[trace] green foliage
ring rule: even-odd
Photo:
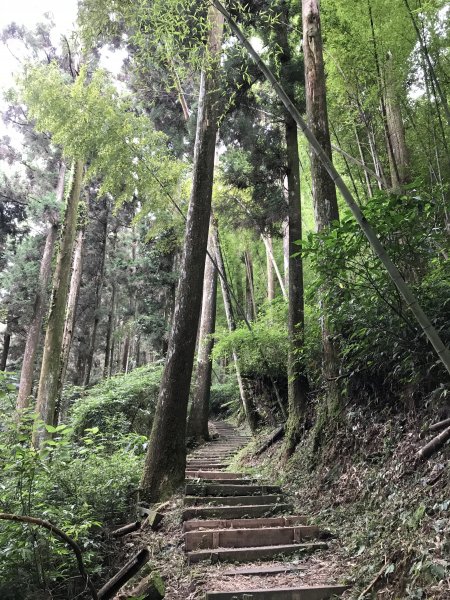
[[[213,384],[210,391],[210,413],[213,415],[222,416],[222,417],[233,411],[231,409],[236,402],[240,406],[241,402],[239,394],[239,389],[235,377],[229,379],[229,381]]]
[[[232,353],[235,349],[239,358],[242,375],[249,377],[261,375],[272,376],[285,376],[287,360],[287,330],[286,323],[287,307],[285,302],[281,299],[277,300],[263,307],[257,319],[253,322],[251,332],[244,324],[240,324],[234,332],[224,331],[215,333],[215,344],[213,352],[214,358],[227,357],[232,360]]]
[[[166,135],[156,132],[148,118],[135,112],[130,98],[120,96],[104,71],[96,70],[89,79],[87,68],[83,67],[73,84],[61,71],[56,62],[45,66],[29,66],[21,83],[21,92],[31,115],[35,120],[37,130],[50,132],[54,142],[62,147],[66,156],[75,159],[80,159],[89,164],[87,178],[101,178],[99,196],[111,194],[119,205],[137,196],[143,200],[151,197],[153,203],[158,200],[164,206],[167,201],[164,189],[171,190],[177,183],[182,171],[181,164],[171,159],[167,146]]]
[[[104,380],[93,387],[83,391],[79,388],[72,389],[69,393],[78,395],[70,411],[70,421],[76,437],[82,436],[85,430],[96,426],[107,437],[108,443],[118,438],[122,439],[123,435],[133,433],[145,435],[149,434],[156,404],[162,371],[162,364],[155,364],[138,368],[127,374],[120,374]]]
[[[103,545],[103,526],[112,525],[123,519],[131,509],[142,466],[142,457],[132,450],[144,440],[136,436],[117,437],[113,445],[94,427],[75,443],[72,439],[72,428],[64,425],[50,428],[55,435],[39,453],[29,443],[31,431],[35,423],[35,414],[26,413],[18,425],[5,411],[0,417],[4,427],[0,434],[0,470],[1,474],[0,503],[2,511],[19,514],[37,516],[53,522],[79,543],[83,550],[84,561],[91,574],[100,573],[102,568],[100,555],[108,551]],[[58,539],[38,527],[6,522],[0,528],[0,549],[2,556],[0,567],[0,589],[2,598],[29,599],[38,597],[39,591],[51,590],[54,598],[73,597],[81,591],[77,568],[72,552]]]
[[[388,399],[390,392],[397,396],[431,392],[443,379],[442,367],[414,321],[398,292],[394,287],[353,219],[345,218],[329,232],[322,234],[310,234],[302,246],[304,256],[310,260],[317,279],[309,292],[308,304],[313,305],[320,289],[331,309],[330,317],[340,349],[345,384],[350,395],[363,392],[376,397]],[[411,186],[412,194],[400,196],[379,193],[366,205],[365,212],[368,221],[375,223],[382,241],[391,256],[415,291],[424,309],[445,341],[449,339],[450,308],[449,263],[442,252],[446,234],[439,206],[417,186]]]

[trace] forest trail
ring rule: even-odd
[[[346,586],[322,582],[318,585],[308,586],[301,585],[302,573],[305,569],[295,558],[327,547],[317,526],[307,524],[307,517],[295,514],[293,506],[286,501],[281,488],[242,474],[226,471],[232,458],[248,439],[226,422],[213,422],[210,427],[215,435],[213,440],[188,456],[186,472],[186,491],[184,499],[183,527],[186,556],[189,564],[244,563],[241,567],[225,565],[214,573],[214,582],[204,566],[207,585],[205,600],[323,600],[341,595],[346,590]]]

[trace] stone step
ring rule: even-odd
[[[322,586],[305,586],[293,588],[262,589],[246,590],[238,590],[231,592],[207,592],[204,600],[327,600],[343,594],[348,588],[348,586],[332,585],[326,585]]]
[[[296,573],[307,570],[306,566],[291,565],[282,563],[278,565],[262,565],[255,567],[245,567],[225,570],[220,572],[222,576],[268,576],[289,573]]]
[[[185,521],[183,525],[183,532],[194,531],[200,529],[206,530],[231,528],[240,529],[256,529],[266,527],[286,527],[307,524],[307,517],[303,515],[294,515],[296,516],[267,517],[263,518],[225,519],[205,520],[205,519]]]
[[[304,552],[311,552],[328,548],[328,545],[324,542],[311,542],[306,543],[253,547],[231,548],[225,548],[198,550],[187,552],[188,563],[192,564],[206,560],[208,560],[214,563],[220,561],[245,562],[264,560],[269,560],[276,556],[285,555],[285,556]]]
[[[202,506],[206,505],[229,506],[262,505],[268,505],[275,504],[281,500],[280,495],[262,495],[260,496],[229,496],[225,497],[203,496],[185,496],[184,501],[184,506]]]
[[[261,505],[239,506],[218,506],[192,507],[183,511],[182,520],[187,521],[191,519],[236,519],[257,518],[266,517],[274,514],[293,511],[292,505],[279,503],[281,504]]]
[[[208,531],[204,530],[191,531],[185,533],[185,549],[187,552],[195,550],[226,548],[242,548],[281,545],[299,544],[307,540],[317,538],[319,534],[319,528],[316,526],[296,526],[294,527],[280,527],[252,529],[234,529],[230,528],[219,530],[217,529]]]
[[[221,484],[191,483],[187,483],[185,490],[186,495],[197,496],[248,496],[274,494],[281,494],[281,490],[280,486],[241,484]]]

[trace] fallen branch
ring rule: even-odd
[[[126,565],[99,590],[98,595],[98,600],[108,600],[114,596],[148,561],[150,557],[150,551],[146,548],[142,548]]]
[[[442,447],[446,441],[450,439],[450,427],[447,428],[425,445],[417,454],[417,458],[422,460],[427,458]]]
[[[93,600],[98,600],[98,595],[84,566],[81,549],[77,543],[60,529],[48,521],[33,517],[6,513],[0,513],[0,519],[3,520],[26,523],[36,525],[45,528],[58,537],[71,547],[76,557],[79,571],[91,593]]]
[[[357,600],[361,600],[367,595],[382,576],[386,570],[387,566],[388,565],[384,564],[381,569],[377,572],[376,576],[373,578],[369,584],[360,595],[359,595]]]
[[[282,425],[277,428],[259,448],[254,452],[254,456],[258,456],[270,447],[276,442],[284,436],[285,431],[285,427],[286,426]]]
[[[124,526],[112,532],[111,531],[111,536],[114,537],[121,537],[129,533],[139,530],[141,528],[141,524],[140,520],[135,522],[131,523]]]
[[[450,418],[438,422],[431,425],[430,424],[429,430],[432,431],[438,431],[442,429],[450,426]]]

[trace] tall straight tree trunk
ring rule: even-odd
[[[302,240],[302,218],[300,176],[300,166],[297,125],[293,117],[286,110],[284,115],[287,167],[285,181],[287,189],[288,216],[286,226],[284,249],[287,261],[285,268],[288,305],[288,328],[289,344],[287,369],[288,379],[288,413],[285,437],[285,456],[289,457],[300,440],[307,406],[308,381],[306,375],[304,365],[300,358],[304,343],[304,301],[303,262],[296,243]],[[289,44],[287,23],[291,22],[288,5],[282,5],[284,9],[277,27],[277,40],[281,50],[280,58],[281,68],[280,73],[282,83],[290,96],[294,98],[294,90],[291,79],[292,61],[291,49]]]
[[[285,116],[285,128],[287,155],[287,172],[289,201],[288,208],[288,228],[289,250],[288,283],[288,326],[289,342],[288,365],[288,417],[285,440],[285,451],[287,456],[291,455],[300,440],[307,406],[308,382],[304,365],[300,358],[304,345],[304,299],[303,266],[302,257],[298,255],[298,245],[295,243],[302,239],[300,178],[297,125],[290,115]]]
[[[114,319],[115,309],[115,305],[116,285],[114,279],[111,284],[111,292],[110,305],[109,309],[107,326],[105,348],[105,353],[103,373],[103,377],[106,378],[111,375],[110,371],[110,367],[112,363],[112,359],[113,349],[112,340]]]
[[[265,247],[266,253],[266,259],[267,281],[267,299],[270,303],[275,297],[275,291],[274,270],[273,263],[270,251],[270,247],[272,243],[271,237],[266,238],[262,233],[261,236]]]
[[[53,281],[53,286],[46,332],[36,405],[36,413],[45,425],[53,425],[61,362],[61,353],[65,321],[65,314],[72,260],[72,255],[77,223],[78,210],[84,167],[82,161],[76,160],[73,165],[69,190],[63,224],[60,238],[60,242]],[[33,435],[33,443],[37,448],[47,438],[51,436],[43,426],[39,424]]]
[[[19,389],[16,406],[18,411],[28,407],[32,390],[33,380],[34,366],[40,335],[43,317],[44,317],[49,284],[51,273],[52,260],[58,229],[58,221],[56,215],[51,215],[50,222],[47,232],[45,245],[41,261],[39,274],[38,287],[34,304],[32,320],[28,328],[20,379]],[[56,194],[57,199],[60,204],[63,199],[64,191],[65,165],[61,163]]]
[[[400,192],[409,179],[409,155],[406,142],[404,125],[399,102],[396,91],[395,79],[395,75],[393,71],[392,56],[389,55],[386,66],[385,80],[386,110],[387,125],[390,141],[390,146],[397,166],[396,175],[396,187]]]
[[[215,257],[218,270],[220,274],[220,281],[223,300],[228,328],[230,332],[235,331],[236,327],[229,288],[227,281],[225,267],[222,253],[218,237],[218,233],[216,228],[214,228],[213,237],[214,235],[214,243]],[[237,352],[233,349],[233,358],[240,396],[247,422],[252,432],[256,431],[258,423],[258,415],[254,404],[247,391],[240,371],[239,360]]]
[[[254,289],[254,281],[253,264],[251,254],[247,249],[244,253],[244,260],[246,272],[246,316],[248,321],[253,321],[256,317],[257,313]]]
[[[366,163],[362,145],[359,133],[357,127],[354,128],[356,141],[361,161],[365,166]],[[367,187],[368,197],[371,198],[373,197],[373,192],[372,185],[369,174],[365,168],[364,171],[365,182]]]
[[[302,0],[303,40],[305,75],[306,109],[310,129],[325,152],[331,160],[331,145],[328,120],[321,30],[319,6],[319,0]],[[339,215],[335,185],[329,175],[325,166],[311,147],[310,149],[311,171],[314,211],[316,224],[318,232],[329,229],[335,221],[339,221]],[[322,318],[323,370],[325,379],[328,383],[327,396],[328,408],[331,412],[339,403],[339,391],[336,378],[339,372],[339,364],[337,352],[329,319],[329,308],[322,298]]]
[[[72,272],[67,302],[63,340],[61,354],[61,365],[59,377],[54,422],[55,426],[59,420],[64,420],[66,411],[62,404],[62,397],[73,336],[78,299],[81,284],[82,272],[83,253],[85,236],[84,226],[81,225],[78,232],[73,255],[72,268]]]
[[[218,77],[223,29],[223,16],[210,5],[208,16],[210,30],[206,50],[208,61],[201,77],[195,146],[192,190],[187,218],[183,255],[171,333],[155,416],[146,457],[141,487],[146,500],[155,501],[170,494],[184,482],[186,459],[186,426],[188,399],[193,366],[196,338],[201,307],[205,263],[211,205],[216,141],[218,125]]]
[[[84,379],[84,386],[88,385],[90,380],[93,361],[96,345],[97,332],[100,319],[100,314],[99,314],[103,284],[104,274],[104,268],[106,256],[107,242],[108,216],[108,202],[105,197],[102,201],[102,209],[100,217],[102,220],[102,234],[99,246],[99,252],[101,252],[101,260],[99,270],[96,279],[94,315],[94,319],[87,358]]]
[[[205,441],[209,439],[208,422],[210,399],[210,392],[212,377],[212,360],[211,355],[214,344],[213,334],[215,330],[217,283],[217,268],[207,256],[205,267],[202,308],[200,324],[199,343],[197,366],[196,382],[189,414],[187,430],[188,437]],[[208,242],[208,250],[209,256],[214,256],[213,244],[210,231]]]
[[[3,336],[3,343],[2,352],[0,358],[0,371],[5,371],[6,369],[9,352],[10,348],[11,338],[11,334],[9,328],[9,324],[7,321],[6,329]]]

